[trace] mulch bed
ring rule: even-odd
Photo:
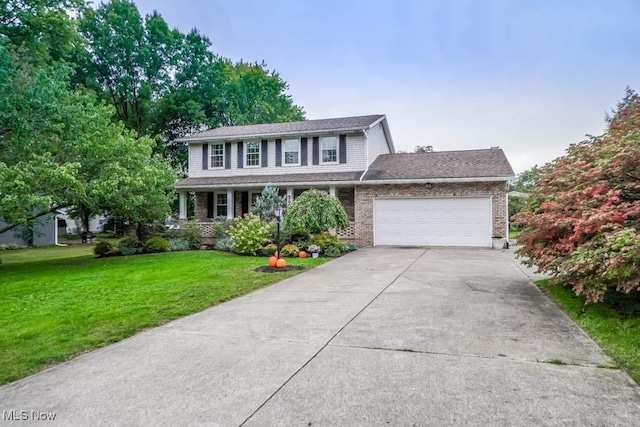
[[[258,267],[254,269],[254,271],[261,272],[269,273],[273,273],[289,271],[303,270],[307,268],[303,266],[286,266],[281,268],[265,266],[261,266],[263,267]]]

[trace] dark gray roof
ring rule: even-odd
[[[497,148],[488,149],[456,151],[438,151],[423,153],[389,154],[381,155],[372,163],[363,179],[365,181],[408,179],[475,178],[502,177],[514,177],[514,172],[502,150]]]
[[[353,172],[321,173],[288,174],[272,175],[252,175],[221,177],[192,177],[181,180],[176,183],[176,187],[181,188],[188,188],[204,186],[236,186],[271,183],[275,185],[282,183],[306,183],[329,182],[345,182],[358,181],[364,171],[357,171]]]
[[[355,131],[369,128],[372,124],[384,118],[384,115],[368,115],[365,116],[311,120],[277,123],[273,123],[239,126],[229,126],[221,127],[193,134],[179,139],[179,141],[187,141],[207,139],[230,139],[254,137],[274,136],[291,134],[312,133],[343,131]]]

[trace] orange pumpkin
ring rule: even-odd
[[[303,251],[300,251],[299,256],[301,258],[307,258],[308,254],[307,256],[307,252]]]
[[[268,265],[270,267],[276,267],[276,264],[278,260],[275,256],[273,256],[269,258]]]
[[[280,253],[276,251],[273,256],[277,258],[279,258],[283,255],[280,254],[278,254]]]
[[[285,259],[281,259],[283,258],[277,260],[276,265],[277,268],[282,268],[286,267],[286,263]]]

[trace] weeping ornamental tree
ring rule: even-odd
[[[637,294],[640,290],[640,96],[628,89],[627,94],[612,117],[608,117],[608,128],[604,135],[571,145],[565,155],[542,168],[540,178],[530,194],[527,210],[515,216],[515,223],[522,229],[517,240],[524,245],[518,252],[520,256],[527,256],[527,264],[537,266],[540,270],[551,274],[556,282],[572,287],[576,294],[585,296],[587,304],[603,300],[607,293]]]
[[[331,229],[345,229],[349,224],[348,216],[339,200],[334,196],[329,195],[327,192],[315,189],[311,189],[302,193],[299,197],[294,200],[288,208],[284,220],[284,227],[300,233],[305,233],[316,234]]]

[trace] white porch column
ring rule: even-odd
[[[179,191],[179,219],[187,219],[187,204],[186,191]]]
[[[228,188],[227,193],[227,217],[228,219],[232,219],[234,218],[235,210],[235,206],[234,191]]]
[[[294,191],[292,187],[286,187],[287,199],[290,204],[293,200],[294,198]]]
[[[336,195],[336,187],[334,186],[330,186],[329,189],[329,193],[330,195],[335,197]]]

